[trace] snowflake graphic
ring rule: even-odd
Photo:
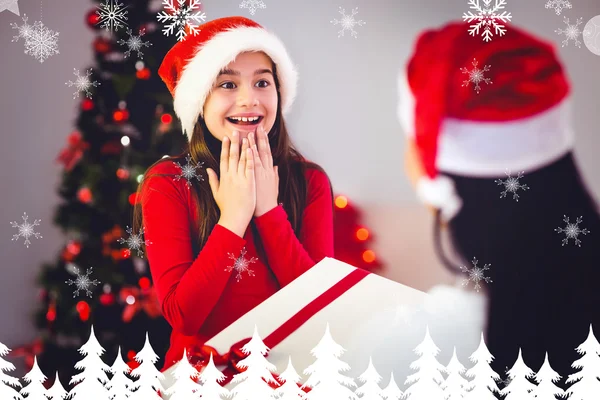
[[[491,278],[485,276],[485,271],[489,270],[490,264],[486,264],[481,268],[477,266],[478,262],[479,261],[475,258],[472,259],[473,268],[469,270],[467,266],[461,266],[460,268],[462,272],[468,273],[468,277],[463,279],[462,284],[464,286],[468,285],[471,280],[474,284],[474,288],[478,293],[481,288],[480,282],[483,280],[487,283],[492,283]]]
[[[11,226],[18,228],[18,234],[15,234],[11,240],[18,240],[19,237],[23,237],[25,239],[24,244],[26,245],[27,249],[31,243],[29,239],[32,235],[37,239],[42,238],[41,234],[34,231],[34,227],[39,225],[41,221],[40,219],[36,219],[33,223],[28,223],[28,217],[25,212],[22,217],[23,223],[19,225],[17,222],[11,222]]]
[[[565,237],[562,241],[563,246],[568,243],[568,239],[574,239],[575,245],[581,247],[581,240],[577,237],[581,234],[586,235],[591,232],[587,229],[580,229],[579,225],[582,221],[582,216],[578,217],[575,223],[570,223],[569,218],[565,214],[563,220],[567,224],[565,228],[561,227],[555,229],[556,232],[561,233],[565,233]]]
[[[550,9],[550,8],[554,9],[557,15],[560,15],[563,9],[571,9],[572,7],[571,3],[567,0],[548,0],[545,6],[546,9]]]
[[[474,14],[470,11],[463,14],[463,20],[470,23],[476,20],[475,24],[470,25],[469,34],[473,36],[480,34],[480,29],[483,28],[481,35],[486,42],[490,41],[495,34],[502,36],[506,33],[505,27],[502,23],[510,22],[512,17],[510,13],[503,11],[499,14],[506,4],[506,0],[495,0],[494,6],[492,6],[492,0],[482,0],[483,5],[480,5],[480,0],[469,0],[470,9],[473,9],[478,13]],[[494,33],[492,33],[492,26],[494,29]]]
[[[475,89],[478,95],[481,89],[479,85],[480,82],[484,82],[487,84],[492,84],[491,78],[485,78],[484,73],[490,70],[490,65],[485,65],[483,70],[477,68],[478,62],[474,59],[472,63],[474,69],[470,70],[467,68],[460,68],[460,71],[464,74],[468,74],[468,80],[463,81],[462,87],[468,86],[471,82],[475,84],[474,90]]]
[[[26,39],[25,37],[25,54],[31,55],[42,63],[49,57],[55,54],[59,54],[58,47],[58,39],[59,33],[49,29],[40,21],[36,21],[32,27]]]
[[[529,189],[528,186],[519,182],[519,179],[523,177],[524,170],[518,173],[517,177],[512,177],[510,171],[506,172],[507,177],[505,180],[497,179],[494,181],[499,185],[503,185],[505,189],[503,192],[501,192],[500,198],[505,198],[508,192],[513,193],[513,199],[518,202],[519,196],[516,192],[520,189],[524,190],[524,191]]]
[[[125,5],[115,0],[105,0],[105,2],[100,4],[96,13],[100,18],[97,24],[100,24],[100,27],[110,31],[118,31],[118,29],[126,26],[127,17],[128,11],[126,10],[127,6],[123,7]]]
[[[261,0],[244,0],[239,6],[240,8],[244,8],[248,9],[251,15],[255,15],[257,9],[266,9],[266,7],[265,3]]]
[[[175,176],[175,181],[179,181],[179,179],[184,178],[187,180],[187,184],[188,188],[191,187],[191,180],[195,178],[200,181],[204,181],[204,178],[200,175],[198,175],[196,169],[201,168],[204,162],[200,162],[195,165],[191,163],[192,159],[189,153],[186,157],[187,163],[183,166],[177,162],[172,162],[182,170],[181,174]]]
[[[152,244],[152,242],[148,240],[143,239],[142,237],[144,233],[144,228],[142,227],[139,232],[140,233],[134,234],[131,229],[128,225],[126,231],[130,236],[126,239],[121,238],[117,240],[121,244],[127,244],[128,248],[126,251],[127,258],[131,255],[131,251],[136,250],[139,258],[143,258],[143,252],[142,245],[148,246]]]
[[[10,42],[16,42],[21,38],[25,39],[26,40],[32,35],[33,31],[33,26],[28,24],[28,22],[27,24],[28,18],[25,13],[22,18],[23,20],[23,25],[17,25],[16,23],[12,23],[10,24],[12,28],[18,30],[18,35],[14,36],[12,41]]]
[[[247,252],[245,248],[243,248],[239,257],[235,257],[232,253],[228,253],[230,259],[234,260],[233,265],[227,267],[224,271],[230,272],[233,270],[237,271],[236,277],[236,281],[239,282],[242,278],[242,273],[245,272],[250,276],[254,276],[254,272],[249,267],[250,264],[256,262],[258,259],[255,257],[248,259],[245,258],[246,252]]]
[[[64,282],[70,286],[74,284],[76,288],[74,292],[73,297],[74,298],[79,295],[80,290],[85,290],[88,297],[92,298],[92,293],[90,289],[92,285],[97,286],[100,282],[95,279],[90,281],[89,277],[92,272],[92,268],[88,268],[85,275],[81,274],[77,268],[76,273],[77,276],[75,280],[70,279]]]
[[[198,24],[203,22],[206,20],[206,16],[204,12],[194,10],[199,9],[201,4],[200,0],[190,0],[190,6],[185,5],[188,0],[177,0],[178,5],[173,4],[175,0],[163,0],[162,4],[167,9],[157,13],[158,21],[166,24],[163,33],[167,36],[172,35],[176,27],[177,29],[177,37],[178,41],[184,41],[187,35],[186,26],[189,27],[190,31],[194,35],[199,34]]]
[[[74,74],[77,78],[74,82],[70,80],[68,82],[64,83],[70,87],[75,86],[77,90],[74,92],[73,97],[74,99],[79,97],[79,92],[85,91],[87,98],[92,98],[91,87],[97,87],[101,84],[96,81],[90,81],[90,77],[92,73],[92,69],[88,69],[85,76],[81,76],[79,71],[74,68]]]
[[[565,35],[566,39],[562,41],[562,47],[567,46],[570,40],[574,41],[576,46],[580,48],[581,46],[581,42],[578,38],[582,33],[579,26],[582,22],[582,18],[577,19],[576,24],[572,26],[569,22],[569,18],[564,17],[564,23],[568,26],[564,29],[560,28],[554,31],[561,35]]]
[[[336,19],[329,21],[335,25],[341,24],[342,29],[338,33],[338,38],[344,36],[346,30],[349,30],[354,38],[357,38],[357,33],[354,29],[355,25],[362,26],[367,22],[360,20],[356,21],[354,17],[358,11],[358,7],[354,8],[351,15],[346,15],[345,8],[339,7],[339,12],[342,16],[341,20]]]
[[[116,42],[121,45],[127,45],[128,50],[124,52],[124,57],[127,58],[130,56],[131,51],[136,51],[140,59],[143,59],[143,54],[141,51],[142,46],[148,47],[152,45],[150,42],[144,42],[141,38],[145,33],[145,29],[141,29],[139,32],[139,35],[133,35],[131,29],[127,28],[127,35],[130,37],[126,40],[122,39]]]

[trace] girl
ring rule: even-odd
[[[333,197],[329,179],[320,167],[306,161],[291,143],[282,114],[290,109],[296,90],[296,71],[282,43],[258,24],[244,17],[230,17],[211,21],[202,26],[199,34],[176,44],[164,58],[159,73],[173,95],[175,111],[189,140],[189,149],[182,156],[161,160],[150,167],[139,189],[141,204],[136,210],[137,227],[144,227],[150,268],[165,319],[172,325],[171,345],[167,353],[163,371],[181,359],[185,348],[190,355],[206,341],[326,257],[333,257]],[[208,180],[182,177],[182,167],[192,172],[199,165],[206,168]]]
[[[514,364],[521,348],[524,361],[534,372],[538,371],[547,356],[552,368],[564,378],[577,371],[570,364],[582,356],[574,349],[587,339],[592,324],[596,333],[600,333],[599,291],[600,263],[596,234],[600,234],[600,218],[597,207],[586,189],[574,159],[572,127],[569,114],[570,84],[552,46],[512,26],[503,37],[488,43],[468,35],[468,24],[456,23],[422,34],[400,82],[401,101],[398,112],[407,138],[407,172],[421,199],[436,210],[436,251],[445,265],[458,272],[461,265],[477,271],[471,260],[478,259],[477,267],[488,280],[487,345],[495,359],[491,366],[501,375]],[[440,230],[446,230],[461,262],[450,261],[441,248]],[[573,225],[565,232],[567,215]],[[484,75],[465,74],[477,70]]]

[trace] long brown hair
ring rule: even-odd
[[[275,123],[268,136],[273,158],[273,163],[278,166],[279,176],[279,188],[278,203],[282,203],[296,236],[300,238],[300,233],[303,213],[306,206],[307,186],[305,175],[307,168],[316,169],[325,173],[320,166],[305,159],[291,142],[281,110],[281,100],[276,68],[273,63],[274,78],[277,90],[278,100],[277,113]],[[180,155],[161,159],[148,168],[141,183],[138,187],[133,219],[133,231],[138,233],[143,225],[142,208],[144,200],[141,196],[145,185],[149,178],[146,174],[158,163],[184,160],[188,152],[191,157],[193,164],[203,162],[203,168],[212,168],[220,178],[220,171],[219,167],[221,148],[221,142],[212,135],[208,129],[203,118],[199,117],[191,139],[186,150]],[[203,181],[192,180],[194,198],[197,203],[197,210],[196,220],[199,228],[194,243],[194,253],[198,253],[202,249],[210,234],[220,217],[220,211],[213,196],[205,173]],[[151,176],[165,176],[162,174],[154,174]],[[330,181],[330,189],[333,197],[333,192]]]

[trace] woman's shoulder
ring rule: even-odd
[[[154,191],[159,191],[166,194],[170,193],[171,194],[179,193],[183,195],[186,193],[186,179],[182,177],[178,178],[176,177],[181,176],[182,170],[176,163],[181,161],[175,157],[166,157],[149,167],[144,175],[143,180],[142,193],[146,193]]]

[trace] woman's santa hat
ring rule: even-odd
[[[447,25],[438,30],[430,30],[421,34],[405,71],[400,74],[399,84],[400,100],[398,115],[405,132],[415,140],[417,150],[426,174],[417,184],[418,195],[422,201],[441,210],[442,217],[447,221],[457,214],[462,204],[450,179],[440,175],[440,171],[471,177],[502,177],[507,172],[537,169],[554,161],[572,149],[573,142],[568,99],[570,86],[552,45],[542,41],[512,26],[508,27],[506,34],[487,43],[468,34],[468,24],[460,22]],[[479,82],[481,91],[474,90],[475,84],[461,68],[472,71],[474,59],[480,71],[488,64],[489,71],[481,71],[491,83]]]
[[[276,65],[282,112],[287,113],[290,109],[296,94],[297,72],[282,42],[274,35],[252,20],[242,17],[227,17],[210,21],[200,26],[200,31],[197,35],[188,34],[184,40],[175,44],[165,56],[158,72],[173,96],[174,109],[181,122],[183,132],[190,139],[199,116],[203,116],[203,106],[220,71],[236,58],[238,54],[248,51],[261,51],[267,54]]]

